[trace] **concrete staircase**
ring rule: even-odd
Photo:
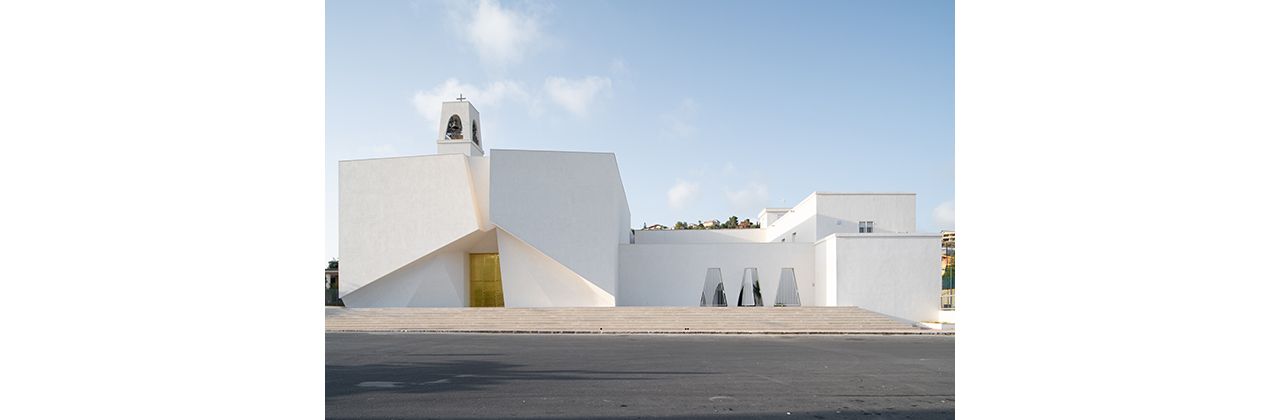
[[[855,307],[602,307],[576,308],[356,308],[326,308],[326,332],[434,332],[509,333],[706,334],[950,334],[954,332],[923,329],[878,313]]]

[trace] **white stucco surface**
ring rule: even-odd
[[[737,303],[738,291],[744,268],[757,267],[760,278],[763,302],[774,302],[782,267],[794,267],[802,306],[813,305],[813,244],[771,243],[723,243],[718,244],[646,244],[622,245],[619,250],[619,272],[621,289],[616,297],[618,306],[698,306],[708,268],[720,267],[726,288],[726,298],[732,303]]]
[[[342,258],[340,269],[340,297],[345,295],[479,229],[471,175],[466,159],[461,155],[429,155],[408,157],[346,161],[339,162],[339,252]]]
[[[492,150],[490,154],[490,218],[495,225],[512,234],[592,283],[613,297],[617,291],[618,247],[621,242],[630,242],[629,214],[615,157],[607,153],[560,152],[505,150]]]
[[[520,239],[497,228],[500,266],[505,307],[569,307],[614,306],[615,302],[614,296],[606,292]]]
[[[779,218],[789,212],[790,208],[764,208],[757,216],[757,222],[760,224],[761,228],[766,228],[774,223]]]
[[[344,296],[344,305],[352,307],[466,307],[468,301],[469,253],[498,253],[496,234],[493,230],[485,232],[477,231],[447,245]]]
[[[779,218],[766,228],[765,237],[767,242],[778,242],[784,239],[786,243],[797,242],[806,242],[813,243],[816,239],[816,233],[815,226],[817,214],[817,199],[812,195],[803,200],[790,211],[780,214]]]
[[[466,306],[466,286],[464,282],[466,272],[465,261],[466,254],[459,252],[441,252],[425,257],[342,297],[345,305],[349,307],[398,307],[417,306],[440,307],[459,307]]]
[[[815,280],[814,301],[817,306],[837,306],[837,269],[836,248],[833,241],[820,241],[814,245],[814,261]]]
[[[474,205],[476,209],[479,226],[484,230],[488,230],[494,228],[489,214],[490,210],[490,168],[489,157],[480,156],[468,157],[469,168],[472,179],[473,196],[475,197]]]
[[[873,233],[916,233],[915,218],[916,197],[914,193],[815,193],[817,205],[816,237],[822,238],[834,233],[858,233],[859,221],[874,221]]]
[[[941,277],[939,267],[941,234],[885,234],[881,235],[838,234],[823,238],[829,248],[834,244],[835,251],[837,283],[837,305],[842,306],[855,306],[912,321],[936,320],[940,309]]]
[[[762,213],[772,219],[776,215],[777,219],[767,226],[764,236],[769,242],[785,241],[814,242],[833,233],[859,233],[859,221],[873,221],[875,233],[915,233],[915,208],[916,202],[914,193],[834,193],[814,192],[788,211],[780,212],[771,209]]]

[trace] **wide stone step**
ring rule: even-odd
[[[683,333],[708,334],[724,333],[797,334],[877,334],[894,333],[917,334],[938,334],[938,331],[922,329],[875,312],[855,307],[769,307],[751,308],[729,307],[608,307],[598,308],[326,308],[326,331],[398,332],[402,331],[423,332],[560,333]]]

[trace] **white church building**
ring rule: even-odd
[[[758,216],[761,228],[704,230],[632,230],[628,201],[615,155],[607,153],[484,149],[479,113],[467,100],[443,102],[436,155],[339,161],[339,215],[340,295],[347,307],[421,307],[742,306],[855,306],[911,321],[938,320],[940,288],[940,233],[917,233],[915,193],[813,193],[791,208],[764,208]]]

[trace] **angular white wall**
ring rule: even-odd
[[[836,266],[836,303],[840,306],[855,306],[892,316],[913,321],[936,320],[940,309],[941,277],[939,266],[941,234],[881,235],[837,234],[829,236],[820,243],[835,250],[834,255],[827,253],[828,258],[834,258]]]
[[[915,193],[829,193],[815,192],[803,200],[793,208],[780,216],[771,224],[766,227],[765,241],[777,242],[785,238],[787,242],[814,242],[833,233],[859,233],[859,221],[874,221],[874,233],[915,233]]]
[[[444,252],[431,255],[404,267],[342,297],[344,304],[349,307],[466,307],[467,293],[465,279],[467,264],[467,254],[463,252]]]
[[[803,200],[790,211],[781,215],[774,223],[768,226],[765,234],[766,242],[781,242],[784,238],[786,243],[799,242],[813,243],[817,238],[815,229],[817,205],[817,199],[815,195],[811,195]]]
[[[466,157],[459,155],[429,155],[339,162],[339,215],[340,297],[346,295],[478,229],[479,221],[472,176]]]
[[[500,268],[502,279],[504,306],[509,307],[573,307],[614,306],[615,302],[614,296],[606,292],[525,242],[501,229],[497,229]]]
[[[629,241],[629,211],[614,154],[604,153],[490,150],[490,218],[493,224],[518,238],[606,292],[611,296],[617,296],[618,245]],[[504,254],[501,258],[505,266],[508,257]],[[504,280],[509,276],[504,269]]]
[[[343,303],[349,307],[466,307],[470,301],[467,280],[469,276],[469,253],[499,253],[496,230],[473,232],[403,267],[343,296]]]
[[[793,243],[658,244],[622,245],[619,249],[619,264],[620,288],[617,298],[617,306],[699,306],[707,268],[720,267],[726,289],[726,298],[736,304],[744,267],[756,267],[759,273],[763,300],[770,304],[774,302],[782,267],[794,267],[802,306],[814,306],[814,263],[813,244]]]

